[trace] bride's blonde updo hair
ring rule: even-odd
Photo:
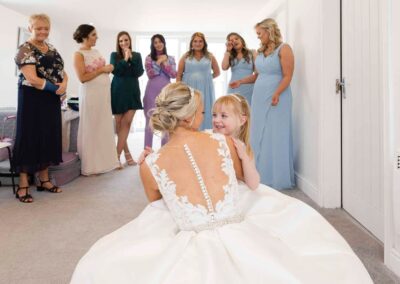
[[[150,127],[155,131],[173,133],[176,128],[178,127],[180,122],[189,118],[194,117],[196,111],[200,105],[201,99],[201,93],[197,90],[195,90],[183,83],[179,82],[175,83],[171,83],[164,87],[156,98],[155,105],[157,106],[150,111]]]

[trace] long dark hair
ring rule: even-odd
[[[247,47],[245,41],[242,36],[241,37],[238,33],[232,32],[227,35],[226,39],[227,39],[228,41],[231,36],[235,36],[239,38],[242,44],[242,50],[241,50],[243,57],[247,63],[250,63],[250,59],[252,58],[252,54],[250,50]],[[230,66],[233,66],[235,62],[234,61],[238,54],[237,53],[237,52],[233,47],[230,53],[229,60]]]
[[[128,32],[124,31],[122,31],[118,33],[116,41],[116,45],[117,61],[122,59],[124,56],[123,52],[119,44],[119,40],[122,35],[126,35],[129,38],[130,44],[129,48],[132,52],[132,41],[130,36]]]
[[[151,37],[151,43],[150,48],[151,52],[150,54],[151,58],[153,61],[157,61],[157,52],[154,46],[154,42],[157,38],[164,44],[164,48],[163,49],[162,54],[166,55],[168,57],[167,53],[166,44],[165,38],[160,34],[156,34]]]

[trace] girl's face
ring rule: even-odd
[[[195,36],[192,42],[192,49],[196,51],[202,51],[202,50],[204,47],[204,40],[200,37],[196,36],[196,38]]]
[[[93,31],[89,33],[88,37],[84,39],[84,42],[88,43],[89,46],[92,47],[96,45],[96,42],[98,38],[97,33],[98,32],[94,29]]]
[[[213,132],[219,133],[236,138],[239,132],[239,130],[242,124],[239,116],[234,113],[232,106],[220,104],[214,107],[213,114]]]
[[[238,51],[239,51],[243,48],[243,44],[241,40],[238,36],[234,35],[231,35],[229,38],[229,40],[232,44],[233,48]]]
[[[260,27],[256,27],[256,33],[258,38],[262,44],[267,45],[269,42],[269,38],[270,34],[267,30]]]
[[[153,45],[156,51],[158,52],[162,52],[164,48],[164,44],[160,39],[156,37],[153,42]]]
[[[119,45],[122,50],[129,49],[131,47],[131,43],[128,36],[125,34],[124,34],[120,36],[118,41]]]
[[[47,21],[38,19],[39,20],[35,20],[29,28],[32,34],[32,38],[38,42],[42,42],[46,40],[48,38],[50,30],[50,26],[48,22]]]

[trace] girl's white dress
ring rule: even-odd
[[[304,203],[263,185],[254,191],[249,190],[245,184],[238,184],[225,137],[219,134],[210,134],[210,137],[218,142],[216,151],[221,158],[220,166],[228,181],[223,187],[224,197],[213,205],[205,185],[209,182],[202,179],[202,173],[208,170],[196,162],[204,157],[192,154],[190,145],[186,145],[184,150],[193,168],[193,181],[188,174],[186,186],[194,186],[202,191],[207,206],[191,204],[185,196],[177,195],[177,184],[170,177],[167,171],[158,164],[160,154],[156,152],[148,156],[146,160],[163,196],[162,200],[151,202],[138,217],[121,228],[97,241],[85,256],[80,260],[72,277],[72,284],[109,283],[169,283],[173,284],[220,283],[335,283],[372,283],[370,276],[361,262],[338,232],[316,211]]]

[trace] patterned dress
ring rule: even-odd
[[[61,116],[61,111],[60,96],[54,93],[37,89],[28,82],[22,73],[20,73],[18,84],[18,101],[16,138],[13,155],[14,159],[14,165],[17,172],[32,173],[45,169],[51,165],[56,165],[62,162]],[[30,43],[26,42],[18,48],[15,61],[19,69],[26,65],[31,65],[35,66],[37,76],[47,80],[54,84],[63,82],[64,76],[64,62],[57,50],[50,44],[48,44],[48,52],[43,52]]]
[[[80,106],[79,110],[80,116],[78,135],[78,151],[82,164],[82,174],[87,175],[103,173],[115,169],[119,165],[115,143],[113,121],[111,109],[110,79],[108,74],[104,73],[80,85],[79,92]],[[92,72],[105,65],[105,60],[97,50],[96,49],[77,51],[83,55],[86,72]]]
[[[149,127],[149,110],[155,107],[155,100],[158,95],[163,87],[170,83],[171,78],[176,78],[176,65],[174,57],[168,56],[168,60],[167,63],[159,65],[148,55],[145,61],[145,67],[147,75],[149,79],[147,83],[145,94],[143,99],[145,118],[146,116],[146,123],[144,145],[147,146],[152,147],[153,136],[153,132]],[[162,145],[165,144],[167,139],[164,137],[162,140]]]

